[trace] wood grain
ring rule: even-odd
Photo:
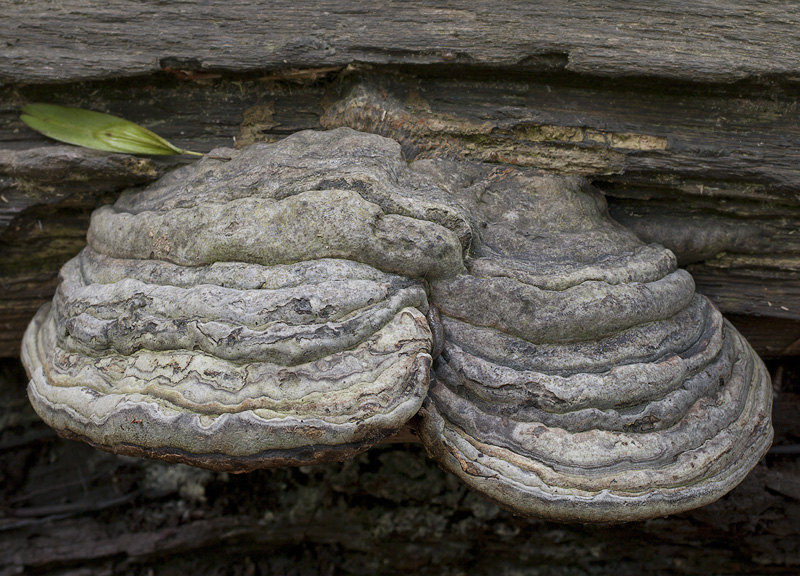
[[[687,6],[681,2],[563,2],[531,3],[518,0],[501,0],[483,6],[463,0],[442,4],[429,0],[410,2],[365,1],[353,6],[333,1],[279,1],[260,6],[246,0],[181,1],[156,4],[113,0],[98,4],[89,0],[63,0],[55,5],[42,1],[6,5],[0,35],[6,44],[0,60],[0,78],[7,82],[54,82],[141,75],[169,68],[217,72],[243,72],[293,67],[345,66],[354,62],[374,64],[466,64],[495,69],[512,67],[519,70],[557,69],[574,73],[605,76],[643,76],[710,82],[730,82],[754,77],[796,74],[800,69],[800,16],[781,2],[731,0]]]

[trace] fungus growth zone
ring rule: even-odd
[[[39,415],[59,433],[109,451],[237,472],[349,458],[402,428],[411,418],[430,456],[475,491],[517,513],[560,520],[609,522],[642,519],[689,509],[715,500],[738,484],[770,447],[771,389],[765,368],[748,344],[702,295],[668,249],[643,243],[608,217],[602,195],[580,180],[443,160],[404,162],[398,143],[381,137],[342,130],[297,133],[276,144],[214,152],[232,161],[202,160],[94,212],[86,249],[63,267],[56,296],[33,320],[23,342],[23,360],[30,375],[29,396]]]

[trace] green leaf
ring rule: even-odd
[[[22,108],[21,120],[31,128],[49,137],[62,142],[104,151],[137,154],[161,155],[182,154],[203,155],[199,153],[180,149],[151,131],[136,124],[118,117],[102,113],[81,109],[48,104],[30,104]]]

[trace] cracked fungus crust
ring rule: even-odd
[[[602,196],[577,179],[537,176],[529,172],[439,161],[404,162],[396,142],[342,129],[324,133],[300,132],[275,145],[257,145],[231,154],[231,163],[204,160],[94,213],[87,249],[63,267],[54,303],[38,312],[24,339],[23,358],[31,376],[29,395],[39,414],[63,435],[84,440],[104,449],[235,471],[347,458],[398,429],[419,410],[420,436],[431,456],[475,491],[517,513],[563,520],[610,522],[640,519],[681,511],[713,501],[738,484],[769,447],[771,396],[766,370],[751,348],[706,299],[695,294],[691,276],[676,267],[674,256],[662,247],[644,244],[608,218]]]

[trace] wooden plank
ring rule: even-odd
[[[599,76],[644,76],[695,81],[730,82],[748,78],[797,74],[800,70],[800,14],[784,2],[731,0],[688,5],[677,0],[634,2],[527,2],[520,0],[502,0],[483,5],[463,0],[442,4],[431,0],[391,3],[369,0],[354,5],[333,1],[275,1],[264,7],[245,0],[211,0],[203,2],[144,3],[127,0],[63,0],[57,4],[40,1],[5,3],[0,32],[5,47],[0,56],[0,79],[6,82],[59,82],[149,74],[162,69],[239,72],[296,67],[344,66],[352,63],[454,65],[531,70],[554,69]]]
[[[800,142],[800,108],[796,107],[794,92],[780,88],[738,88],[655,84],[647,81],[604,80],[542,75],[535,78],[507,75],[428,76],[363,74],[340,84],[321,121],[326,128],[344,125],[385,135],[402,142],[409,157],[455,156],[474,161],[501,162],[551,171],[583,174],[606,185],[604,189],[612,196],[650,200],[691,199],[724,211],[731,200],[800,206],[800,172],[792,151]],[[727,208],[735,214],[738,205]]]

